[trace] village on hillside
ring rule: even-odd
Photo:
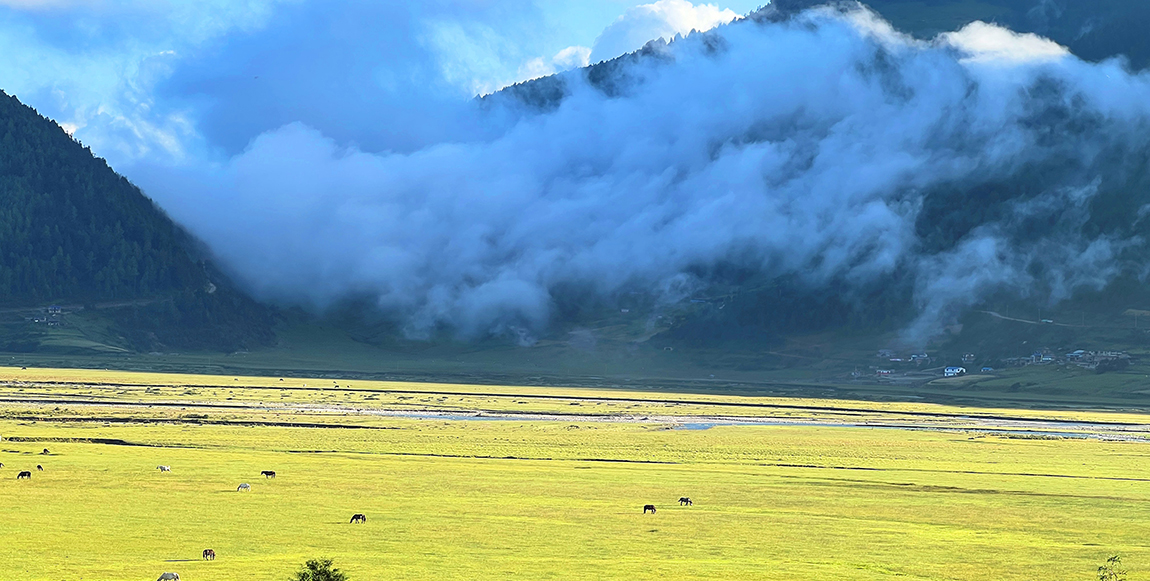
[[[1123,351],[1101,351],[1080,349],[1060,354],[1048,348],[1042,348],[1024,356],[997,358],[980,357],[974,353],[964,353],[960,361],[948,361],[924,352],[900,353],[891,349],[880,349],[874,357],[882,362],[868,366],[866,371],[858,368],[850,375],[857,380],[921,380],[963,376],[976,373],[985,374],[995,373],[996,369],[1032,366],[1061,366],[1078,368],[1099,373],[1126,369],[1130,365],[1131,356]]]

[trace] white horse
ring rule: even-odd
[[[172,467],[164,465],[160,465],[156,468],[162,472],[170,472]]]
[[[170,572],[164,572],[156,581],[180,581],[180,577],[178,573]]]
[[[247,483],[243,483],[237,487],[237,492],[242,491],[251,491],[251,486]]]

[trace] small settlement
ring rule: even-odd
[[[34,325],[45,325],[49,327],[58,327],[63,326],[64,322],[63,316],[64,312],[61,306],[56,305],[53,305],[40,309],[36,315],[25,316],[25,321]]]
[[[963,376],[971,372],[966,366],[975,364],[980,358],[974,353],[964,353],[961,357],[961,365],[933,366],[944,362],[924,352],[900,353],[890,349],[878,350],[876,357],[883,362],[870,367],[869,374],[858,369],[850,375],[858,380],[867,377],[889,380],[905,375],[920,378],[932,376],[953,377]],[[1074,366],[1088,370],[1105,371],[1125,369],[1129,364],[1131,355],[1121,351],[1097,351],[1078,349],[1062,355],[1044,347],[1026,356],[1004,358],[1000,359],[982,357],[984,364],[974,368],[980,373],[992,373],[997,366],[1010,367],[1020,367],[1034,365]]]

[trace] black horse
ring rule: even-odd
[[[17,479],[30,479],[32,475],[30,471],[22,471],[17,474]]]
[[[366,515],[357,513],[352,517],[350,522],[353,523],[359,522],[360,523],[366,523]]]
[[[50,453],[50,451],[46,448],[44,448],[41,453],[43,455],[49,455]]]
[[[648,504],[643,507],[643,513],[646,514],[649,510],[652,514],[656,513],[656,507],[653,505]]]
[[[38,471],[42,471],[45,469],[41,466],[43,465],[37,465],[37,469]]]
[[[679,499],[679,503],[682,507],[682,505],[694,505],[689,497],[682,497]]]
[[[214,560],[216,556],[215,550],[211,549],[205,549],[202,554],[204,560]]]
[[[264,475],[266,479],[267,478],[275,478],[276,476],[276,471],[265,470],[261,471],[261,475]]]

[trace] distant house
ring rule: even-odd
[[[961,367],[950,366],[952,367],[946,367],[944,371],[944,377],[954,377],[964,375],[966,372],[966,368]]]
[[[889,359],[894,357],[894,351],[889,349],[882,349],[878,351],[877,358]]]
[[[47,313],[51,315],[56,315],[61,314],[62,310],[60,306],[56,305],[52,305],[47,308]]]
[[[1085,350],[1079,349],[1072,352],[1066,354],[1066,358],[1072,360],[1079,360],[1083,358],[1087,354]]]
[[[876,374],[880,376],[889,376],[893,374],[893,370],[881,369],[880,369],[876,371]]]
[[[988,366],[984,366],[983,368],[982,366],[981,372],[985,373],[988,372],[993,372],[994,370],[993,368]]]
[[[910,356],[911,361],[928,360],[929,358],[928,354],[924,352],[920,353],[915,353]]]
[[[976,357],[974,353],[965,353],[962,357],[963,363],[971,363],[975,361]]]

